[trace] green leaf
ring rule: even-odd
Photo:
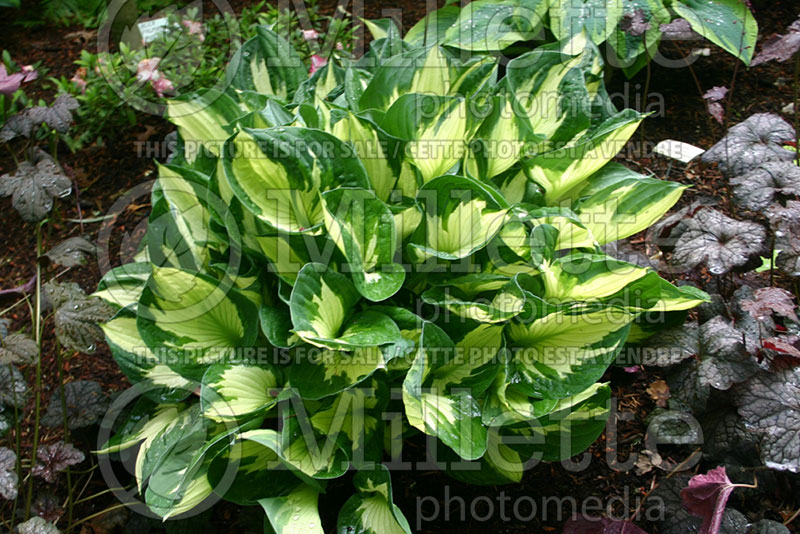
[[[351,497],[344,505],[339,513],[337,524],[337,532],[341,533],[410,534],[411,530],[408,522],[398,507],[393,503],[391,482],[389,469],[379,463],[374,470],[369,471],[363,470],[355,474],[354,483],[358,493]]]
[[[431,323],[424,323],[416,357],[403,382],[403,398],[406,415],[410,425],[428,434],[436,436],[461,457],[470,460],[479,458],[484,454],[487,444],[486,428],[481,423],[479,404],[469,387],[456,387],[448,392],[442,386],[451,384],[449,380],[433,382],[432,371],[446,362],[441,361],[447,354],[452,358],[455,352],[455,345],[445,332]]]
[[[415,47],[426,46],[431,46],[442,41],[448,28],[453,25],[458,18],[461,10],[457,5],[448,5],[430,13],[424,18],[417,22],[405,35],[404,41]]]
[[[537,155],[527,163],[527,169],[531,178],[545,189],[545,198],[548,205],[553,205],[583,187],[588,178],[603,167],[609,160],[621,150],[633,134],[644,117],[636,111],[628,109],[615,115],[597,127],[589,131],[574,143],[563,148]]]
[[[194,163],[203,148],[214,156],[220,156],[223,145],[230,135],[229,125],[244,113],[231,97],[224,93],[220,93],[214,90],[209,90],[200,95],[194,94],[167,100],[167,115],[170,121],[178,127],[178,132],[186,147],[184,155],[188,163]]]
[[[659,29],[660,25],[670,22],[671,16],[668,10],[664,6],[662,0],[631,0],[623,3],[623,18],[628,17],[650,26],[644,33],[624,31],[619,23],[608,41],[616,55],[615,62],[610,65],[624,69],[625,75],[630,78],[650,61],[655,55],[662,37],[662,33]]]
[[[265,412],[276,404],[278,392],[278,378],[276,370],[268,366],[243,363],[221,363],[210,365],[203,377],[200,396],[203,415],[215,421],[235,420],[260,412]]]
[[[487,0],[478,0],[468,4],[461,10],[457,19],[445,32],[444,45],[474,51],[500,51],[519,41],[528,41],[536,39],[541,30],[542,18],[547,9],[547,2],[543,0],[519,0],[509,1]]]
[[[617,163],[610,163],[589,178],[580,196],[588,196],[579,202],[576,209],[582,222],[599,244],[610,243],[633,235],[651,226],[676,204],[683,192],[688,187],[681,184],[644,176],[634,172]]]
[[[486,185],[465,177],[448,175],[440,177],[424,185],[418,193],[418,199],[425,207],[424,243],[413,242],[412,246],[425,254],[448,260],[455,260],[466,257],[483,248],[500,230],[507,218],[507,210],[500,204],[505,202],[499,194]]]
[[[147,263],[128,263],[108,271],[99,282],[97,291],[91,295],[105,301],[111,305],[121,308],[127,308],[131,307],[134,311],[149,278],[151,274],[151,265]]]
[[[138,326],[140,334],[148,347],[158,347],[174,356],[169,363],[173,369],[188,378],[200,379],[206,365],[224,360],[235,355],[238,350],[253,347],[258,333],[257,307],[235,289],[206,275],[170,268],[154,268],[148,286],[144,291],[138,307]]]
[[[449,171],[466,154],[467,112],[466,100],[459,97],[438,96],[434,94],[414,94],[402,95],[388,110],[381,124],[388,133],[407,142],[405,149],[406,159],[420,171],[424,183]]]
[[[623,0],[554,0],[550,5],[550,28],[558,40],[568,39],[585,31],[589,38],[598,45],[604,42],[614,31],[623,14]]]
[[[397,235],[394,218],[387,205],[370,192],[362,189],[339,189],[323,194],[323,203],[325,211],[325,223],[328,233],[348,260],[348,266],[356,288],[363,297],[375,302],[386,300],[399,290],[405,278],[405,271],[402,265],[393,262],[397,249]]]
[[[318,193],[339,187],[354,187],[369,188],[369,181],[364,167],[351,149],[342,141],[323,131],[296,127],[282,127],[260,130],[244,129],[230,141],[228,147],[236,156],[224,159],[223,166],[226,178],[237,198],[258,218],[277,230],[293,233],[308,232],[318,233],[324,217]]]
[[[324,534],[318,509],[318,501],[319,491],[307,485],[301,485],[285,496],[261,499],[259,503],[265,511],[269,524],[276,534]]]
[[[352,309],[360,297],[353,284],[344,276],[320,264],[310,263],[302,268],[291,294],[290,311],[295,332],[304,340],[314,345],[331,348],[354,348],[378,346],[396,341],[399,336],[399,330],[394,322],[384,314],[370,311],[366,311],[353,314]]]
[[[513,322],[505,326],[509,344],[514,348],[511,379],[528,395],[548,399],[562,398],[584,390],[598,380],[621,348],[627,335],[628,327],[634,316],[629,313],[612,308],[570,314],[560,310],[527,323]]]
[[[754,53],[758,34],[758,25],[747,4],[739,0],[674,0],[670,6],[681,17],[687,20],[695,31],[740,59],[746,64],[750,63]]]
[[[292,46],[281,36],[264,26],[258,26],[254,37],[243,44],[233,57],[226,70],[226,78],[230,85],[236,90],[251,90],[270,95],[274,95],[283,101],[290,101],[301,82],[307,79],[308,75],[304,64]]]

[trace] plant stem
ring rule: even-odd
[[[30,510],[33,496],[34,478],[32,475],[32,469],[36,462],[39,442],[39,429],[40,409],[41,401],[40,397],[42,377],[42,351],[41,347],[42,339],[41,300],[42,283],[41,282],[41,264],[38,260],[42,253],[42,222],[37,226],[36,233],[37,250],[36,261],[36,273],[35,308],[34,329],[35,339],[38,349],[34,390],[34,400],[35,398],[34,413],[33,438],[31,456],[31,471],[26,500],[24,516],[26,520],[30,517]]]
[[[13,404],[14,409],[15,441],[14,445],[16,457],[16,471],[18,480],[22,480],[21,439],[21,429],[19,419],[19,412],[16,391],[16,385],[12,365],[8,364],[9,370],[9,374],[11,381],[12,394],[15,402]],[[16,516],[16,513],[19,499],[15,498],[12,507],[12,518]]]
[[[71,473],[71,469],[68,465],[65,470],[67,485],[67,501],[66,505],[67,519],[64,531],[67,534],[71,531],[73,514],[73,489]],[[63,365],[63,356],[60,344],[56,339],[56,353],[58,373],[58,383],[60,388],[64,388]],[[69,442],[70,436],[67,415],[66,396],[62,393],[61,397],[63,424],[64,441]]]
[[[800,164],[800,147],[797,146],[798,140],[800,140],[800,121],[798,105],[800,104],[800,53],[795,53],[795,61],[793,87],[794,113],[793,112],[795,132],[795,148],[796,154],[795,159],[796,163]]]

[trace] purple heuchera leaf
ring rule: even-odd
[[[643,36],[651,27],[651,25],[647,19],[647,13],[642,9],[637,9],[632,13],[626,13],[620,21],[619,24],[619,28],[624,32],[632,36]]]
[[[0,64],[0,94],[10,96],[19,89],[25,78],[25,73],[16,73],[8,74],[8,73],[4,64]]]
[[[712,102],[718,102],[724,99],[729,91],[727,87],[721,86],[715,86],[704,94],[703,98]]]
[[[82,462],[85,458],[84,454],[80,451],[76,449],[70,444],[60,441],[53,444],[44,446],[39,449],[37,453],[37,457],[39,461],[33,468],[33,474],[41,477],[50,483],[54,482],[58,473],[64,470],[68,467]]]
[[[725,111],[723,106],[719,102],[724,99],[728,92],[728,87],[716,86],[706,92],[702,97],[708,101],[707,107],[709,112],[720,124],[724,124]]]
[[[755,66],[772,61],[786,62],[796,53],[800,50],[800,20],[798,20],[788,27],[786,35],[776,35],[769,39],[763,42],[761,51],[752,61],[750,66]]]
[[[720,528],[726,504],[729,497],[735,486],[727,476],[725,467],[720,466],[704,474],[696,475],[690,479],[688,486],[681,491],[681,495],[684,507],[693,515],[703,518],[703,522],[700,529],[700,534],[717,534]]]
[[[659,26],[659,30],[663,33],[665,37],[675,40],[690,40],[700,37],[697,33],[693,31],[691,25],[686,19],[678,18],[667,24],[663,24]]]
[[[648,534],[629,520],[621,520],[606,518],[599,518],[582,515],[571,519],[564,525],[563,534]]]
[[[754,299],[742,301],[741,306],[744,310],[748,311],[756,320],[763,321],[773,313],[790,319],[797,323],[800,322],[796,314],[793,299],[793,295],[785,289],[772,287],[758,288],[754,293]]]

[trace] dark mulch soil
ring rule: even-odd
[[[604,504],[616,497],[615,513],[632,513],[663,473],[656,470],[644,475],[610,467],[608,458],[618,457],[620,463],[643,447],[646,428],[644,418],[656,407],[644,389],[659,377],[645,370],[630,374],[617,369],[608,372],[620,412],[633,412],[631,420],[618,422],[617,450],[607,451],[606,434],[587,452],[592,457],[586,469],[573,472],[560,465],[541,465],[529,472],[520,485],[501,488],[483,488],[460,484],[435,471],[396,472],[393,476],[396,502],[408,517],[414,531],[429,533],[478,533],[558,532],[571,511],[570,500],[558,505],[556,498],[573,498],[578,504],[593,496]],[[652,65],[649,102],[663,101],[663,111],[646,121],[642,136],[638,133],[618,159],[632,168],[692,185],[682,201],[687,202],[700,194],[716,197],[723,209],[736,216],[727,201],[726,185],[716,169],[674,164],[651,153],[652,145],[665,138],[679,139],[708,149],[726,130],[709,117],[700,93],[720,84],[732,88],[727,107],[731,125],[758,111],[779,112],[792,99],[790,67],[783,65],[769,65],[750,70],[712,46],[710,57],[699,57],[692,68],[672,69]],[[127,191],[153,178],[153,157],[137,153],[137,142],[162,140],[170,126],[153,116],[143,116],[141,124],[115,133],[103,146],[92,146],[75,154],[63,154],[62,159],[80,191],[80,214],[74,196],[60,203],[55,222],[48,226],[47,245],[82,232],[81,225],[67,220],[103,216]],[[8,49],[15,60],[25,63],[42,62],[50,76],[72,76],[81,48],[93,49],[96,36],[78,27],[41,27],[27,30],[13,24],[15,13],[4,10],[0,22],[0,49]],[[17,287],[34,274],[35,246],[33,227],[17,218],[8,200],[0,200],[0,288]],[[99,381],[108,392],[120,391],[128,386],[106,347],[102,344],[94,355],[71,354],[66,357],[62,371],[67,380],[89,379]],[[149,209],[149,197],[143,194],[126,203],[126,209],[114,220],[108,251],[113,266],[125,262],[140,235]],[[190,525],[195,532],[256,532],[262,514],[224,504]],[[792,0],[752,0],[763,36],[782,31],[800,12]],[[366,2],[364,15],[368,18],[391,16],[401,19],[406,30],[425,13],[427,3],[417,0],[383,1]],[[333,532],[337,510],[351,492],[349,476],[332,482],[322,504],[323,519]],[[47,402],[58,381],[54,336],[49,328],[45,334],[42,403]],[[610,81],[609,92],[620,95],[617,105],[638,106],[635,97],[647,84],[645,70],[630,81],[619,76]],[[50,269],[61,281],[76,281],[88,292],[95,290],[102,267],[91,261],[86,267],[62,271]],[[767,517],[778,519],[800,503],[776,497],[759,505]],[[31,318],[24,302],[5,314],[14,329],[28,329]],[[79,532],[110,532],[116,520],[110,515],[83,523]],[[116,502],[105,496],[78,506],[79,518],[91,515]],[[101,476],[76,475],[85,496],[105,489]],[[425,460],[425,442],[413,439],[404,452],[408,461]],[[679,462],[693,452],[688,447],[661,450],[665,458]],[[45,82],[32,85],[31,95],[48,99],[54,94]],[[87,449],[97,448],[91,433],[79,433],[72,437]],[[131,518],[127,532],[148,532],[153,526]],[[682,50],[670,43],[661,48],[666,56],[677,57],[689,49],[684,42]],[[30,443],[33,421],[27,415],[21,437],[24,445]],[[85,233],[96,239],[104,223],[94,222],[85,224]],[[42,428],[44,443],[60,439],[60,431]],[[14,170],[11,158],[0,155],[0,174]],[[324,12],[333,14],[337,1],[319,0]],[[0,301],[0,312],[15,303],[8,299]],[[701,272],[695,282],[709,282],[711,277]],[[247,1],[235,0],[231,4],[237,12]],[[759,511],[745,503],[738,503],[742,511]],[[0,503],[0,514],[7,518],[11,511]],[[30,380],[33,369],[22,369]],[[638,517],[646,517],[647,505]]]

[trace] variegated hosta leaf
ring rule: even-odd
[[[356,288],[362,296],[372,301],[377,302],[388,299],[400,289],[405,278],[405,271],[402,265],[393,262],[397,249],[398,238],[393,215],[386,204],[368,191],[356,189],[339,189],[323,194],[323,201],[326,228],[330,237],[349,261],[344,268],[349,268]]]
[[[317,251],[322,250],[323,254],[328,254],[328,249],[318,247],[314,236],[290,234],[276,235],[260,235],[254,237],[261,251],[270,264],[268,269],[289,285],[293,285],[301,268],[312,260],[311,257],[312,243]],[[331,249],[336,248],[332,242],[327,242]]]
[[[284,418],[285,426],[280,433],[270,429],[251,430],[241,434],[240,439],[253,441],[277,453],[278,461],[266,466],[271,469],[289,469],[302,479],[308,482],[312,479],[327,479],[340,477],[346,472],[349,464],[346,453],[333,437],[326,436],[320,437],[315,433],[306,414],[300,422],[299,415],[293,415],[294,419]]]
[[[373,378],[356,387],[348,389],[327,401],[311,415],[310,420],[313,427],[320,434],[336,440],[349,454],[354,465],[361,465],[365,462],[380,461],[383,454],[383,425],[380,421],[389,399],[389,392],[383,383]]]
[[[180,404],[166,404],[153,406],[152,403],[141,400],[135,404],[128,419],[123,425],[96,454],[106,454],[119,452],[133,447],[143,441],[149,442],[179,421],[179,414],[186,407]],[[149,444],[143,446],[144,451],[149,448]]]
[[[302,398],[316,400],[338,393],[363,381],[385,365],[385,358],[381,350],[377,347],[371,347],[355,348],[352,352],[330,349],[319,349],[305,345],[297,348],[290,375],[290,383],[292,387],[297,389]],[[399,341],[401,335],[398,329],[395,340]]]
[[[425,205],[425,234],[412,237],[412,246],[425,255],[429,255],[448,260],[457,260],[468,256],[484,247],[499,231],[507,219],[507,211],[497,202],[499,194],[474,180],[458,176],[442,176],[424,185],[418,193],[418,199]]]
[[[140,300],[138,308],[138,329],[148,347],[158,347],[179,357],[168,363],[173,369],[188,378],[200,379],[206,365],[223,360],[244,349],[253,347],[258,332],[257,309],[254,304],[233,288],[202,274],[170,268],[155,268]]]
[[[130,307],[134,311],[152,271],[149,263],[128,263],[108,271],[99,282],[97,291],[91,295],[105,301],[109,304],[121,308]]]
[[[244,128],[227,145],[234,157],[222,160],[226,179],[239,201],[261,220],[277,230],[290,233],[319,232],[324,218],[319,193],[339,187],[351,187],[370,188],[369,179],[362,163],[345,142],[323,131],[297,127],[283,127],[258,130]]]
[[[758,36],[758,25],[748,5],[735,0],[680,0],[675,2],[670,6],[678,15],[689,22],[693,30],[709,40],[742,60],[745,64],[749,64],[755,50],[756,41]]]
[[[56,334],[61,344],[69,349],[92,354],[96,349],[96,343],[103,338],[103,333],[99,325],[109,319],[114,314],[112,308],[103,300],[86,296],[77,284],[61,284],[51,281],[45,284],[44,289],[51,303],[55,309],[54,321]]]
[[[203,150],[215,156],[219,156],[222,152],[223,145],[231,134],[227,126],[244,113],[231,97],[226,94],[211,89],[200,95],[189,95],[178,98],[167,100],[167,114],[171,122],[177,126],[179,134],[185,145],[185,158],[190,163],[194,162],[198,156],[202,155]]]
[[[482,122],[470,145],[471,152],[467,161],[467,171],[472,175],[487,180],[491,179],[503,173],[512,167],[523,158],[526,145],[535,139],[529,117],[521,112],[520,106],[513,95],[497,95],[487,100],[484,105],[489,106],[489,114]]]
[[[139,333],[136,314],[125,308],[110,321],[101,325],[111,352],[121,369],[132,383],[142,383],[146,390],[144,395],[162,401],[183,399],[195,389],[196,385],[193,381],[188,380],[174,371],[152,352],[143,340]]]
[[[480,458],[486,450],[487,442],[486,428],[481,424],[479,403],[471,387],[461,384],[463,377],[460,372],[446,373],[436,381],[435,371],[451,360],[465,355],[440,328],[431,323],[424,323],[416,357],[403,382],[403,399],[406,415],[410,424],[428,434],[437,436],[443,443],[454,450],[460,457],[470,460]],[[488,354],[484,347],[482,354]]]
[[[496,323],[508,321],[522,312],[525,302],[525,296],[515,279],[505,284],[501,290],[496,292],[493,297],[473,300],[456,287],[434,287],[424,292],[421,297],[424,302],[444,308],[458,316],[482,323]]]
[[[644,116],[633,110],[627,109],[613,116],[598,126],[588,131],[579,139],[566,147],[537,155],[525,164],[530,177],[545,189],[545,198],[548,205],[553,205],[563,199],[567,199],[576,194],[584,185],[589,177],[599,170],[616,154],[621,150],[638,127]]]
[[[264,366],[237,362],[235,363],[220,363],[211,365],[203,376],[201,394],[201,404],[204,416],[217,421],[235,420],[256,413],[266,411],[276,404],[279,391],[277,371],[270,366]]]
[[[647,228],[657,221],[676,203],[687,186],[654,178],[649,178],[633,172],[618,163],[609,163],[590,178],[580,195],[589,197],[580,201],[576,209],[582,222],[600,245],[626,238]]]
[[[590,386],[598,380],[621,348],[627,336],[629,323],[635,318],[629,313],[615,308],[607,308],[602,310],[572,313],[558,311],[527,323],[513,322],[505,326],[510,345],[514,348],[511,378],[526,395],[549,399],[557,399],[576,394]]]
[[[467,4],[460,12],[456,21],[446,30],[444,44],[460,49],[476,51],[496,51],[503,50],[518,41],[534,40],[541,29],[542,18],[547,8],[547,2],[542,0],[526,1],[515,1],[480,0]]]
[[[546,299],[553,302],[588,301],[592,302],[615,294],[652,272],[638,266],[617,260],[609,256],[584,253],[574,253],[560,258],[542,267],[542,279],[544,283]],[[638,307],[649,307],[647,303],[639,302]]]
[[[360,297],[353,284],[344,276],[320,264],[309,263],[300,272],[291,294],[290,310],[295,333],[307,342],[317,346],[335,349],[350,349],[378,346],[394,342],[400,337],[399,330],[394,322],[384,314],[368,310],[354,314],[353,310]]]
[[[303,484],[284,496],[262,499],[258,502],[264,509],[270,526],[276,534],[324,534],[318,509],[318,502],[319,490]]]
[[[394,188],[397,178],[384,150],[384,146],[375,125],[350,113],[349,113],[334,124],[331,131],[333,135],[342,140],[351,143],[366,170],[372,189],[377,197],[384,202],[388,201],[390,193]]]
[[[159,176],[153,190],[153,209],[150,215],[146,241],[151,262],[159,265],[201,271],[205,271],[209,262],[212,250],[223,248],[220,240],[211,228],[211,210],[228,210],[210,191],[210,183],[204,175],[181,167],[160,165],[158,170]],[[229,231],[230,247],[237,247],[239,236],[237,232]]]
[[[568,458],[590,446],[604,430],[609,411],[610,389],[607,384],[594,384],[577,394],[561,399],[547,399],[541,400],[530,398],[516,384],[508,385],[505,381],[506,377],[499,375],[495,390],[484,405],[483,420],[494,428],[489,429],[489,436],[508,436],[506,448],[489,449],[485,458],[492,461],[494,465],[509,473],[520,473],[527,468],[526,463],[531,460],[553,462]]]
[[[556,0],[550,3],[549,13],[550,19],[550,29],[559,40],[570,38],[583,32],[596,44],[602,44],[614,31],[623,14],[623,0]]]
[[[389,470],[383,464],[377,464],[375,470],[370,471],[362,470],[355,475],[354,482],[357,493],[346,502],[340,511],[337,523],[337,531],[342,532],[401,534],[410,534],[411,530],[408,522],[400,510],[393,502],[391,482]]]
[[[660,25],[668,23],[672,17],[669,11],[660,0],[633,0],[623,3],[623,16],[613,33],[607,41],[616,53],[616,63],[611,64],[621,67],[629,79],[634,75],[654,57],[663,33],[659,30]]]
[[[466,152],[467,114],[466,100],[459,97],[447,97],[416,93],[402,96],[389,108],[381,124],[387,132],[407,142],[405,149],[406,159],[420,171],[424,183],[446,173],[463,158]]]
[[[513,95],[527,114],[533,133],[546,138],[551,138],[565,122],[574,118],[576,102],[558,89],[570,72],[578,67],[584,59],[582,55],[567,55],[558,50],[552,50],[541,48],[524,54],[508,63],[506,76]]]

